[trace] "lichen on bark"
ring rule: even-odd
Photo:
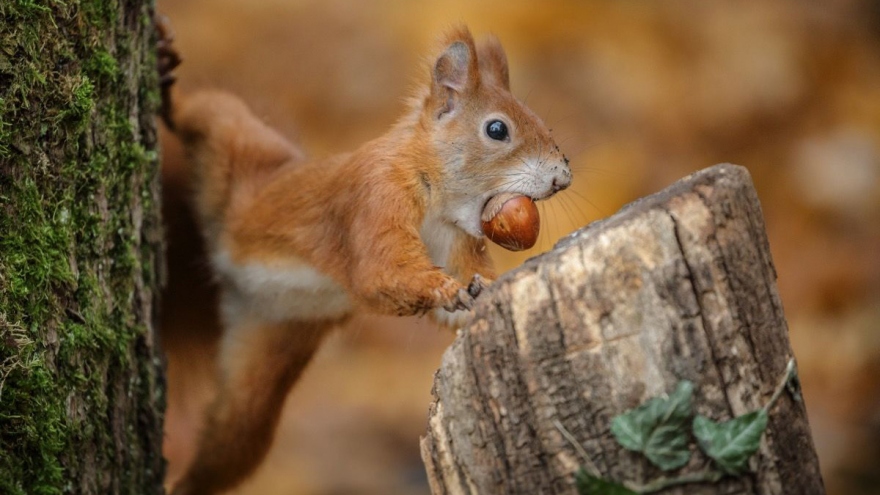
[[[160,493],[164,466],[161,456],[161,421],[164,404],[162,377],[153,326],[161,260],[155,123],[153,117],[158,102],[151,22],[153,2],[96,0],[4,0],[0,2],[0,168],[0,493],[17,494],[94,493]]]

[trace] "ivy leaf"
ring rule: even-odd
[[[687,424],[692,414],[691,402],[693,391],[693,384],[688,381],[680,381],[675,391],[666,398],[655,398],[640,406],[615,417],[612,421],[611,430],[618,442],[627,449],[643,453],[653,464],[666,471],[674,470],[686,464],[690,458],[691,453],[688,447],[689,434]]]
[[[766,428],[768,419],[767,413],[763,408],[725,422],[717,423],[706,417],[698,415],[693,420],[693,431],[702,450],[717,463],[720,468],[727,474],[737,474],[746,470],[748,466],[748,460],[759,448],[761,437]]]
[[[579,495],[638,495],[637,493],[617,483],[609,481],[603,479],[589,474],[581,467],[575,475],[575,483]]]

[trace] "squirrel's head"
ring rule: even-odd
[[[481,236],[480,216],[490,198],[502,192],[518,193],[536,200],[545,199],[570,185],[571,173],[567,159],[560,151],[543,121],[510,93],[507,57],[498,39],[490,35],[477,46],[467,28],[459,26],[446,36],[443,51],[434,61],[429,92],[422,102],[421,124],[430,132],[431,145],[440,161],[442,178],[436,192],[445,218],[472,235]]]

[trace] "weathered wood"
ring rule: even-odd
[[[444,357],[436,377],[427,435],[422,440],[423,455],[433,493],[576,493],[572,474],[584,463],[553,423],[557,419],[580,443],[605,478],[645,483],[663,474],[640,455],[621,448],[609,431],[613,416],[671,390],[681,378],[695,383],[694,412],[722,421],[762,407],[771,396],[792,354],[760,206],[746,169],[722,164],[691,175],[664,191],[631,204],[609,219],[594,223],[561,241],[552,251],[503,276],[480,299],[472,325],[462,331]],[[668,490],[663,493],[711,493],[816,494],[824,491],[803,403],[785,393],[774,407],[758,453],[750,461],[751,473],[738,478],[726,478],[716,485],[691,485]],[[709,464],[704,455],[695,452],[684,472],[695,471]]]

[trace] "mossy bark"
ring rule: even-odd
[[[161,258],[161,238],[158,198],[155,110],[158,105],[151,0],[0,0],[0,494],[161,493],[164,468],[161,445],[164,386],[154,327]]]

